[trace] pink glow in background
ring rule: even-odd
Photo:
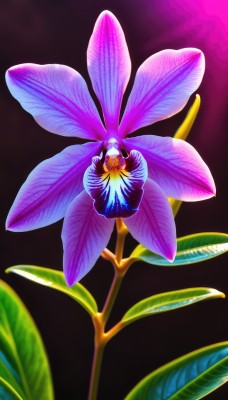
[[[142,2],[144,6],[137,9],[137,15],[144,19],[143,30],[148,30],[148,25],[154,33],[153,38],[152,45],[159,50],[170,46],[170,48],[193,47],[198,47],[204,52],[206,59],[206,71],[204,80],[199,92],[204,91],[203,102],[207,111],[202,123],[201,129],[197,139],[199,142],[205,140],[205,132],[207,132],[207,138],[213,139],[212,136],[224,141],[226,132],[221,130],[221,126],[224,114],[226,114],[228,106],[228,2],[225,0],[199,0],[195,1],[187,0],[162,0],[153,2],[149,0],[145,0]],[[150,52],[151,46],[151,37],[148,36],[141,50],[144,53]],[[210,146],[210,141],[207,141],[206,146]]]

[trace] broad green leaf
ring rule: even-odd
[[[9,383],[0,377],[0,399],[9,400],[23,400],[23,399],[15,390]]]
[[[0,377],[2,378],[10,384],[13,388],[19,392],[20,392],[22,383],[21,384],[20,377],[18,370],[17,363],[15,357],[14,349],[11,342],[11,337],[7,333],[2,327],[2,325],[0,325]]]
[[[182,265],[191,264],[207,260],[220,255],[228,251],[228,235],[223,233],[215,233],[201,233],[185,236],[177,239],[177,251],[175,259],[172,263],[160,256],[151,252],[140,244],[134,250],[130,257],[143,261],[147,263],[162,266],[175,266]]]
[[[127,324],[131,323],[140,318],[163,312],[169,311],[175,309],[183,307],[205,300],[214,298],[225,297],[223,293],[211,288],[196,287],[198,288],[191,288],[168,292],[155,295],[145,299],[137,303],[126,312],[121,321],[122,323]]]
[[[76,301],[92,316],[96,314],[98,310],[97,305],[95,300],[88,290],[82,285],[78,283],[72,287],[68,287],[65,282],[64,276],[62,272],[57,270],[50,269],[37,266],[23,265],[17,265],[19,266],[14,266],[7,269],[6,272],[12,272],[32,281],[37,283],[57,290],[64,293],[72,298]]]
[[[192,127],[198,113],[200,107],[201,101],[199,94],[196,94],[196,97],[193,104],[187,114],[183,122],[175,133],[174,138],[179,139],[186,140],[187,137]]]
[[[9,399],[38,400],[53,400],[53,391],[50,370],[45,350],[39,333],[30,315],[24,305],[14,291],[4,282],[0,280],[0,374],[2,381],[0,384],[1,390],[8,390],[10,395],[10,386],[14,389],[14,397],[9,397]]]
[[[226,382],[228,379],[228,342],[224,342],[202,348],[177,359],[156,370],[139,382],[127,396],[124,400],[197,400],[204,397]]]

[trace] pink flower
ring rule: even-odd
[[[66,66],[60,65],[45,65],[23,64],[10,68],[6,74],[6,81],[10,91],[26,111],[31,113],[40,126],[53,133],[93,140],[87,144],[70,146],[55,156],[41,163],[33,170],[20,190],[9,213],[6,224],[7,228],[13,231],[25,231],[39,228],[54,223],[65,216],[62,235],[64,250],[64,270],[67,283],[71,285],[82,278],[93,266],[110,239],[116,217],[122,217],[132,236],[150,250],[172,261],[176,251],[176,236],[174,219],[167,197],[188,201],[194,201],[209,198],[215,194],[215,186],[210,171],[195,149],[189,144],[181,140],[150,135],[127,138],[125,137],[142,127],[171,116],[183,109],[190,96],[200,85],[205,69],[204,56],[200,50],[192,48],[177,50],[164,50],[148,58],[138,69],[132,90],[120,123],[119,118],[123,95],[129,80],[131,71],[131,62],[123,31],[118,21],[110,11],[104,11],[99,16],[90,39],[87,53],[88,69],[94,91],[101,104],[104,120],[103,124],[83,78],[78,72]]]

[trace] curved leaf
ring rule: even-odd
[[[30,315],[24,305],[14,291],[4,282],[0,280],[0,374],[2,380],[0,384],[1,390],[8,391],[9,399],[38,400],[53,400],[53,393],[51,377],[49,366],[45,350],[39,333]],[[9,388],[12,387],[13,391]]]
[[[179,139],[186,140],[196,118],[200,107],[201,101],[199,94],[196,94],[196,96],[194,102],[188,112],[183,122],[175,133],[174,138]]]
[[[168,198],[170,204],[173,212],[174,217],[176,217],[182,204],[182,201],[180,200],[174,199],[172,198]]]
[[[9,383],[0,377],[0,398],[6,400],[23,400],[23,398],[15,391],[13,387],[9,385]]]
[[[184,265],[191,264],[207,260],[220,255],[228,251],[228,235],[223,233],[215,233],[201,233],[185,236],[177,239],[177,251],[175,259],[172,263],[158,255],[151,252],[147,249],[140,245],[136,247],[130,257],[136,259],[143,261],[147,263],[162,266],[171,266]]]
[[[141,301],[137,303],[126,312],[121,321],[122,323],[127,324],[131,323],[140,318],[163,312],[169,311],[175,309],[184,307],[204,300],[221,297],[223,298],[226,296],[221,292],[220,292],[215,289],[198,287],[199,288],[191,288],[168,292],[152,296]]]
[[[124,400],[197,400],[202,398],[223,384],[228,380],[228,342],[224,342],[202,348],[195,351],[175,360],[156,370],[139,382],[131,392],[127,396]]]
[[[0,325],[0,377],[13,387],[17,392],[21,392],[21,387],[20,376],[18,373],[17,363],[15,361],[15,356],[13,348],[11,341],[11,338],[7,333],[2,327],[2,325]]]
[[[92,316],[96,314],[98,310],[97,305],[95,300],[88,290],[82,285],[78,283],[72,287],[68,287],[65,282],[64,276],[62,272],[57,270],[50,269],[37,266],[23,265],[17,265],[19,266],[14,266],[7,269],[6,272],[12,272],[32,281],[37,283],[57,290],[64,293],[72,298],[76,301]]]

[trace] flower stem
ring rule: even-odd
[[[115,271],[115,275],[113,280],[112,285],[108,294],[102,313],[102,319],[104,324],[106,324],[111,312],[118,294],[122,282],[123,276],[123,275],[120,271],[116,270]]]
[[[125,239],[126,236],[128,232],[128,230],[126,226],[121,218],[117,218],[116,221],[117,235],[116,250],[115,254],[117,263],[120,264],[122,260],[124,247]]]
[[[92,368],[90,382],[89,392],[88,396],[88,400],[96,400],[97,398],[98,387],[101,368],[102,363],[105,344],[105,342],[103,339],[104,335],[103,328],[103,324],[100,318],[101,314],[97,314],[94,318],[93,320],[95,329],[94,348],[94,352]]]
[[[98,347],[94,349],[94,355],[92,369],[90,385],[90,388],[88,398],[90,400],[96,400],[97,398],[98,385],[99,381],[100,373],[103,357],[104,347]]]
[[[128,231],[122,220],[118,218],[116,221],[117,233],[117,238],[115,255],[106,248],[102,254],[104,258],[109,260],[113,264],[115,271],[114,278],[102,311],[101,313],[97,313],[93,318],[93,322],[95,331],[94,344],[94,354],[89,389],[88,400],[96,400],[97,398],[99,380],[104,350],[105,346],[108,342],[121,328],[121,324],[117,325],[112,329],[106,333],[105,331],[106,325],[118,294],[122,281],[130,265],[128,259],[122,260],[125,238],[128,232]]]

